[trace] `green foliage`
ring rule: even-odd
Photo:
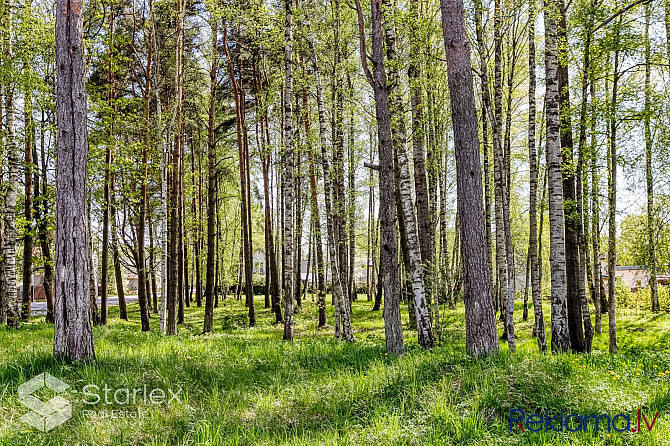
[[[630,288],[618,281],[616,289],[617,299],[617,305],[622,308],[630,309],[644,314],[648,314],[652,312],[651,301],[651,288],[649,287],[634,292],[630,291]],[[658,285],[658,293],[660,310],[664,312],[670,312],[670,286],[666,286]]]

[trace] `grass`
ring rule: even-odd
[[[538,354],[535,340],[530,335],[532,321],[522,323],[520,307],[516,313],[517,352],[511,355],[502,341],[499,355],[478,362],[464,355],[464,308],[444,311],[440,345],[431,352],[418,348],[415,331],[405,330],[407,353],[400,358],[385,355],[382,312],[369,312],[370,304],[360,300],[352,305],[356,343],[351,345],[333,340],[331,329],[316,328],[316,305],[309,299],[296,318],[296,340],[290,344],[281,340],[282,332],[259,297],[256,301],[258,324],[253,329],[245,326],[245,307],[237,301],[227,301],[215,311],[215,335],[201,335],[202,308],[188,308],[178,336],[167,337],[157,334],[157,317],[152,318],[152,333],[140,333],[137,304],[129,305],[130,322],[118,321],[118,308],[111,308],[109,326],[94,328],[97,362],[85,366],[54,361],[51,355],[53,329],[38,317],[15,332],[0,327],[0,445],[252,445],[275,444],[299,445],[466,444],[479,445],[572,444],[595,445],[670,445],[670,370],[670,315],[661,314],[622,313],[618,320],[620,354],[608,355],[606,332],[595,337],[593,355]],[[509,410],[522,409],[528,414],[537,412],[591,414],[636,413],[640,407],[650,420],[656,411],[660,412],[653,430],[640,433],[592,432],[509,432]],[[72,419],[48,433],[42,433],[18,420],[28,411],[18,402],[17,387],[22,383],[45,370],[72,386],[63,395],[73,403]],[[146,403],[141,397],[144,386],[178,393],[179,400],[161,404]],[[123,389],[141,389],[134,404],[114,404],[113,391]],[[94,405],[83,404],[94,399],[81,394],[85,385],[97,385],[102,401]],[[112,404],[104,404],[104,386],[114,389],[107,394]]]

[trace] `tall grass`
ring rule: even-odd
[[[296,339],[292,344],[281,340],[282,332],[258,298],[258,327],[246,328],[244,302],[227,301],[215,311],[215,335],[201,335],[203,308],[187,307],[185,324],[179,327],[179,336],[165,337],[157,333],[157,317],[152,317],[152,333],[140,333],[138,305],[129,305],[129,322],[118,320],[118,310],[112,307],[109,326],[94,328],[97,362],[86,365],[68,364],[51,359],[52,328],[38,318],[15,332],[0,327],[0,445],[255,445],[264,444],[317,445],[426,444],[521,445],[526,444],[641,445],[670,444],[670,389],[669,316],[634,313],[622,314],[618,321],[620,354],[607,355],[607,334],[596,336],[592,355],[538,354],[535,340],[530,337],[532,322],[517,321],[517,353],[511,354],[502,342],[500,355],[477,361],[465,355],[463,308],[444,311],[441,344],[430,352],[416,346],[416,333],[406,329],[407,354],[399,358],[385,355],[382,312],[369,312],[370,303],[360,300],[353,304],[353,320],[357,342],[351,345],[332,339],[332,330],[316,328],[316,305],[308,298],[296,318]],[[597,432],[509,432],[509,409],[522,409],[528,414],[542,411],[587,414],[636,413],[639,407],[647,414],[660,413],[653,430],[637,434]],[[18,420],[27,410],[17,400],[17,386],[45,370],[72,386],[64,395],[73,403],[73,419],[48,433],[41,433]],[[156,405],[140,400],[128,405],[84,404],[83,388],[87,385],[117,389],[161,389],[178,393],[179,401]],[[141,418],[127,417],[140,411]]]

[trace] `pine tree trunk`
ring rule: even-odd
[[[371,0],[372,18],[372,54],[374,76],[373,85],[378,133],[379,164],[380,170],[379,174],[381,242],[380,280],[382,284],[384,296],[384,312],[386,351],[390,354],[403,354],[405,350],[400,315],[400,286],[398,272],[397,234],[395,224],[395,215],[393,151],[393,141],[391,133],[391,117],[389,107],[389,93],[384,63],[382,17],[382,9],[381,0]],[[356,0],[359,13],[360,38],[364,39],[360,6]],[[361,55],[362,62],[367,70],[367,58]],[[364,47],[363,40],[360,47]]]
[[[88,259],[88,243],[86,183],[86,163],[88,158],[87,121],[85,83],[86,66],[84,60],[84,48],[82,32],[83,5],[80,0],[69,1],[59,0],[57,4],[56,26],[57,112],[58,130],[57,134],[56,199],[56,252],[55,265],[56,279],[54,346],[54,357],[68,360],[89,361],[95,359],[93,338],[90,319],[88,289],[91,266]],[[10,252],[13,245],[13,216],[5,219],[11,226],[6,242],[10,242],[4,253],[11,263],[14,253]],[[8,265],[8,298],[15,296],[16,289],[11,280],[12,265]],[[10,171],[10,186],[8,194],[15,193],[16,172],[13,180]],[[10,196],[10,205],[14,205]],[[10,137],[13,130],[10,126]]]
[[[44,111],[42,111],[41,128],[41,148],[40,153],[41,171],[41,175],[35,174],[35,185],[36,195],[35,218],[37,224],[38,238],[42,256],[44,260],[44,274],[43,285],[47,307],[46,323],[54,323],[54,273],[48,233],[47,219],[48,213],[48,199],[47,195],[48,189],[46,153],[44,130]],[[37,160],[36,153],[33,158]]]
[[[552,332],[551,347],[554,352],[570,350],[570,337],[568,323],[566,277],[563,196],[561,157],[558,76],[558,60],[557,19],[560,13],[557,0],[551,0],[545,9],[545,32],[546,36],[545,53],[546,87],[546,153],[548,173],[550,234],[550,264],[551,268]]]
[[[208,149],[207,153],[208,163],[207,213],[207,247],[205,289],[205,307],[203,333],[211,333],[213,329],[213,316],[214,304],[215,270],[216,204],[216,182],[217,178],[216,165],[216,142],[214,132],[216,113],[217,60],[218,50],[218,20],[215,16],[212,20],[212,56],[210,74],[210,88],[208,124]]]
[[[156,279],[155,264],[155,253],[153,231],[153,223],[150,217],[148,222],[149,232],[149,262],[151,285],[152,294],[153,302],[153,308],[152,310],[154,314],[158,314],[159,311],[158,306],[157,283]]]
[[[179,223],[178,219],[179,197],[179,166],[181,137],[179,133],[181,129],[181,124],[175,125],[176,116],[181,116],[183,101],[183,68],[182,64],[183,52],[183,24],[184,10],[182,0],[176,0],[177,27],[175,31],[176,43],[175,82],[174,88],[176,97],[170,128],[173,133],[173,139],[168,168],[168,194],[169,199],[168,212],[168,248],[167,275],[168,279],[166,292],[167,298],[167,311],[166,334],[171,335],[177,335],[177,309],[180,298],[178,291],[178,272],[179,268],[178,257]]]
[[[463,261],[466,334],[466,351],[471,355],[478,357],[497,352],[498,345],[486,247],[482,182],[476,112],[475,107],[470,53],[465,31],[463,2],[459,0],[441,0],[442,24],[446,55],[454,136],[457,179],[458,212],[460,221],[461,247],[461,256]]]
[[[149,148],[152,144],[151,133],[151,119],[150,108],[152,73],[153,45],[149,44],[148,47],[147,64],[145,69],[146,79],[143,95],[143,99],[145,111],[144,134],[144,139],[141,150],[142,154],[142,168],[140,190],[140,202],[138,219],[137,240],[137,258],[138,264],[137,268],[138,284],[138,301],[140,309],[141,331],[150,331],[149,315],[150,311],[149,296],[146,292],[145,284],[147,280],[146,267],[145,242],[146,230],[146,218],[148,206],[147,186],[148,178],[148,154]],[[102,324],[106,324],[107,313],[106,300],[103,305],[104,318]],[[151,0],[149,5],[150,9],[150,15],[153,15],[153,8],[154,2]],[[153,28],[149,27],[149,31],[150,35],[149,42],[153,40],[151,36],[153,32]]]
[[[117,293],[119,301],[119,305],[120,319],[127,320],[127,315],[125,297],[124,281],[122,271],[119,247],[116,217],[115,194],[114,195],[115,174],[112,173],[110,180],[110,190],[111,188],[110,201],[111,233],[112,241],[111,245]]]

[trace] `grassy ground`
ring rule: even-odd
[[[118,309],[111,309],[110,326],[94,328],[97,361],[90,365],[67,365],[51,358],[52,329],[40,317],[14,333],[0,327],[0,445],[169,444],[183,445],[334,444],[428,444],[521,445],[525,444],[642,445],[670,444],[670,330],[670,315],[622,314],[618,321],[620,354],[607,355],[607,334],[596,336],[592,355],[540,355],[530,334],[531,322],[523,323],[517,311],[517,352],[511,355],[502,341],[500,355],[478,362],[464,355],[464,309],[446,310],[440,346],[429,352],[417,348],[415,332],[405,331],[408,354],[391,358],[384,353],[382,313],[370,313],[370,304],[361,300],[352,307],[356,341],[352,346],[332,339],[331,330],[316,329],[316,305],[310,300],[296,318],[296,339],[292,344],[281,341],[282,327],[273,326],[271,315],[257,299],[258,327],[246,328],[244,305],[229,301],[215,311],[215,335],[200,336],[202,309],[187,308],[186,321],[175,338],[157,335],[157,318],[152,318],[152,333],[140,333],[137,304],[130,305],[130,322],[117,321]],[[509,432],[509,411],[513,408],[523,409],[528,415],[549,409],[549,413],[606,414],[628,413],[635,417],[640,407],[650,420],[656,411],[660,412],[653,430],[641,433],[591,432]],[[17,386],[45,370],[72,386],[62,395],[72,402],[72,420],[44,434],[18,420],[28,411],[18,402]],[[113,402],[114,389],[108,395],[111,404],[105,405],[103,387],[118,389],[141,389],[135,403],[119,404]],[[161,404],[145,403],[141,395],[144,387],[178,393],[179,400]],[[85,385],[98,385],[101,401],[93,406],[94,397],[82,395]],[[39,395],[44,399],[53,396],[43,390]],[[117,400],[125,403],[123,390]]]

